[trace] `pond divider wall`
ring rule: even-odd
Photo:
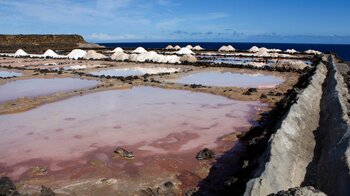
[[[244,195],[266,195],[293,188],[298,187],[312,186],[328,195],[350,195],[350,123],[348,112],[350,96],[342,75],[346,74],[350,69],[348,65],[336,63],[333,56],[329,56],[328,67],[322,63],[318,65],[309,85],[298,96],[298,100],[288,111],[276,133],[272,135],[268,143],[268,147],[259,159],[259,167],[254,171],[252,179],[247,183]]]
[[[248,182],[244,195],[266,195],[277,192],[281,190],[286,190],[290,188],[300,186],[305,177],[308,164],[313,160],[313,153],[316,143],[312,132],[318,128],[320,115],[320,105],[322,94],[322,85],[326,77],[327,69],[323,63],[320,63],[317,67],[315,73],[312,77],[310,84],[298,95],[298,101],[290,108],[276,133],[271,136],[266,150],[260,158],[260,165],[254,174],[254,178]]]
[[[321,104],[320,123],[319,128],[315,131],[316,145],[313,162],[309,166],[309,171],[305,179],[304,185],[311,185],[329,195],[350,195],[350,128],[349,130],[350,121],[347,113],[349,106],[348,100],[350,99],[348,91],[343,79],[343,75],[349,70],[349,66],[345,64],[336,63],[333,57],[329,57],[328,70],[327,78],[324,84],[323,93]]]

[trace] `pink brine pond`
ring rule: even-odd
[[[100,81],[91,80],[87,80],[72,78],[57,78],[53,79],[31,79],[11,81],[5,84],[0,86],[0,104],[10,100],[13,100],[22,97],[33,97],[47,95],[58,92],[65,92],[84,88],[93,87],[97,85]]]
[[[249,74],[241,73],[227,72],[211,71],[206,72],[200,72],[187,75],[175,80],[169,80],[169,82],[174,82],[184,84],[194,84],[208,86],[226,87],[257,88],[273,88],[278,85],[286,81],[281,77],[277,77],[273,75],[257,74]]]
[[[223,97],[208,94],[177,90],[170,90],[148,87],[136,87],[131,89],[100,92],[72,98],[54,103],[48,104],[26,112],[6,115],[1,115],[0,122],[1,126],[0,149],[0,172],[9,176],[15,180],[21,179],[27,175],[31,168],[39,166],[47,169],[48,175],[66,170],[74,167],[73,173],[79,171],[76,168],[89,168],[89,163],[93,160],[97,160],[107,167],[113,167],[119,164],[118,169],[112,171],[122,171],[128,168],[134,172],[146,165],[146,158],[151,162],[152,157],[161,156],[166,160],[168,155],[181,157],[181,154],[190,153],[190,160],[183,160],[184,163],[196,163],[195,154],[204,147],[215,148],[219,145],[219,138],[240,128],[252,126],[252,117],[256,112],[256,106],[265,106],[258,102],[236,101]],[[126,163],[121,159],[112,159],[113,150],[119,146],[134,152],[135,159]],[[89,170],[84,170],[85,175]]]

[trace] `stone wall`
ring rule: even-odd
[[[334,58],[330,58],[328,66],[329,71],[325,83],[324,82],[323,95],[321,101],[321,107],[319,128],[315,131],[316,145],[313,161],[309,166],[307,175],[305,180],[304,185],[311,185],[329,195],[350,195],[350,131],[349,127],[350,123],[348,115],[349,104],[348,100],[350,99],[348,89],[343,80],[343,74],[347,74],[349,67],[348,65],[335,62]]]
[[[281,123],[280,127],[274,135],[269,140],[268,147],[260,158],[258,169],[254,172],[254,176],[247,184],[244,195],[251,195],[255,196],[276,193],[280,191],[293,190],[292,187],[307,187],[312,186],[328,195],[350,195],[350,119],[349,121],[350,96],[343,77],[350,69],[348,65],[335,62],[334,58],[330,55],[329,59],[323,58],[327,65],[319,64],[309,86],[298,95],[298,101],[291,108]]]
[[[322,95],[322,85],[326,77],[327,69],[325,65],[321,63],[317,66],[316,71],[312,78],[310,83],[298,96],[298,100],[289,110],[279,128],[269,141],[268,147],[260,159],[260,165],[254,174],[254,178],[250,180],[247,184],[245,195],[266,195],[291,188],[300,186],[304,180],[308,165],[313,159],[313,153],[316,143],[314,137],[313,131],[316,130],[319,124],[320,112],[320,103]]]

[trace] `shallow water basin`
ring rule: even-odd
[[[16,77],[21,76],[24,74],[16,72],[10,71],[8,71],[0,70],[0,78],[1,78]]]
[[[101,75],[110,76],[123,76],[121,77],[133,76],[149,74],[171,73],[173,73],[181,70],[178,68],[173,68],[153,67],[135,67],[133,68],[121,68],[113,69],[103,70],[92,72],[89,73],[96,76],[103,76]]]
[[[215,149],[220,146],[219,138],[242,128],[252,126],[254,115],[257,111],[257,107],[266,107],[259,102],[237,101],[215,95],[178,90],[170,90],[148,87],[136,87],[131,89],[107,91],[84,95],[45,105],[29,111],[16,114],[2,115],[0,119],[2,137],[0,137],[0,173],[4,173],[16,180],[27,177],[31,167],[39,166],[47,169],[49,175],[73,175],[78,176],[87,175],[92,167],[91,163],[98,163],[102,173],[108,171],[109,175],[122,178],[122,175],[142,177],[146,172],[148,176],[156,176],[164,171],[178,172],[185,170],[191,171],[201,164],[195,159],[196,153],[204,147]],[[113,151],[118,146],[133,152],[136,158],[132,161],[112,157]],[[100,171],[93,168],[94,175]],[[229,142],[230,147],[235,143]]]
[[[33,97],[47,95],[58,92],[63,92],[75,90],[85,88],[92,87],[98,84],[100,82],[93,80],[87,80],[71,78],[56,78],[54,79],[31,79],[11,81],[0,86],[0,103],[3,103],[7,101],[16,99],[22,97]]]
[[[248,65],[261,67],[264,66],[272,66],[278,62],[279,61],[281,60],[277,59],[263,59],[248,57],[221,57],[213,56],[205,57],[206,56],[202,57],[200,61],[203,62],[208,62],[218,64],[222,64],[222,63],[226,64],[237,65]],[[287,60],[285,61],[290,61],[294,63],[299,63],[297,64],[303,63],[307,65],[311,65],[313,63],[309,60],[294,60],[282,59],[282,61]]]
[[[217,71],[207,71],[205,72],[201,72],[195,73],[188,75],[186,75],[178,79],[173,80],[168,80],[168,82],[172,82],[184,84],[194,84],[208,86],[226,87],[257,88],[272,88],[284,82],[285,81],[282,77],[278,77],[273,75],[257,74],[237,73],[233,72]]]

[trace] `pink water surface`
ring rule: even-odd
[[[101,148],[107,147],[107,152],[96,154],[97,159],[104,161],[110,157],[115,147],[120,146],[124,147],[135,152],[135,167],[142,167],[143,163],[137,159],[144,156],[149,157],[155,155],[179,154],[204,147],[215,148],[219,137],[232,132],[237,128],[251,126],[252,115],[255,111],[255,106],[262,106],[260,102],[235,101],[219,96],[208,94],[177,90],[170,90],[148,87],[135,87],[131,89],[100,92],[72,98],[54,103],[48,104],[26,112],[0,116],[0,173],[5,173],[14,179],[19,179],[29,168],[42,163],[51,171],[58,171],[65,168],[69,161],[69,166],[87,163],[86,154],[92,153]]]
[[[285,81],[282,77],[278,77],[273,75],[257,74],[250,74],[230,72],[209,71],[205,72],[199,72],[184,76],[178,79],[168,81],[173,82],[184,84],[198,84],[207,86],[230,87],[239,87],[246,88],[250,87],[255,88],[273,88]]]
[[[11,81],[7,83],[0,86],[0,104],[10,100],[13,100],[22,97],[33,97],[52,94],[53,93],[70,91],[85,88],[92,87],[98,84],[100,82],[93,80],[86,80],[74,78],[56,78],[52,79],[31,79]]]

